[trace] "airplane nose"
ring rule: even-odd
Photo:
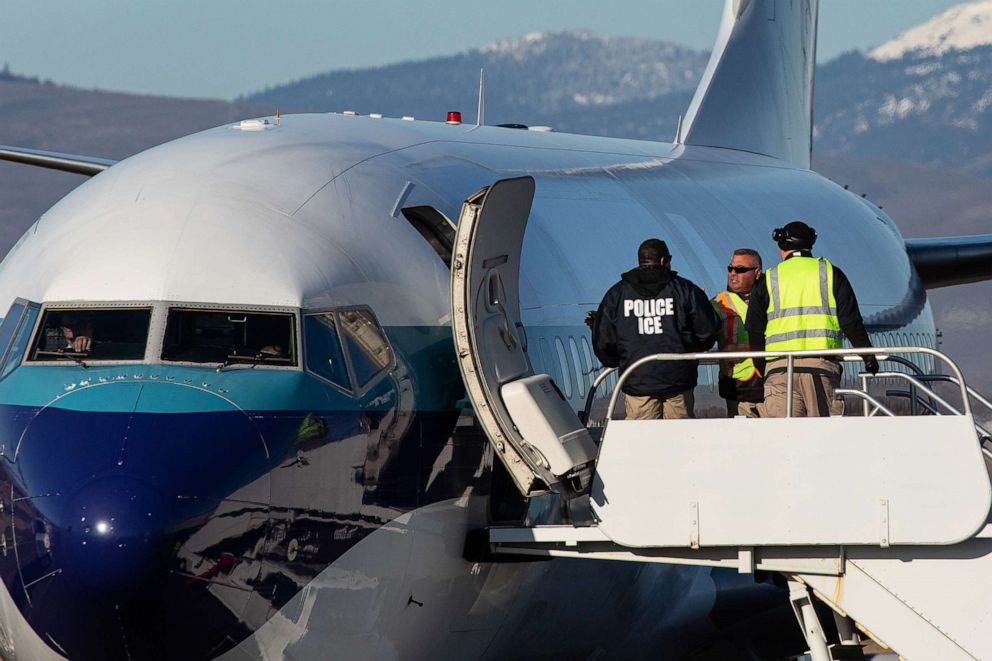
[[[24,430],[10,469],[14,545],[17,551],[3,558],[3,567],[16,562],[16,579],[6,581],[13,599],[38,635],[56,651],[72,659],[209,659],[250,633],[243,617],[245,610],[264,608],[253,588],[259,573],[259,544],[266,536],[268,520],[268,455],[264,440],[250,417],[225,398],[201,389],[163,383],[122,383],[82,389],[41,410]]]
[[[129,477],[104,477],[89,482],[68,499],[59,532],[64,538],[65,567],[73,570],[72,580],[87,588],[125,599],[140,595],[144,587],[167,567],[168,558],[159,527],[166,505],[159,491],[146,482]]]

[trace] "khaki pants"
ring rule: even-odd
[[[665,397],[652,395],[646,396],[640,396],[624,394],[624,398],[627,420],[676,419],[694,418],[694,394],[692,389]]]
[[[726,399],[728,415],[731,418],[739,416],[750,418],[761,418],[766,417],[766,413],[764,403],[760,402],[743,402]]]
[[[840,385],[841,367],[837,361],[821,358],[797,358],[794,362],[794,369],[792,403],[792,417],[818,417],[839,416],[844,414],[844,401],[835,395],[835,389]],[[767,417],[785,417],[787,405],[787,363],[783,358],[767,363],[764,387],[765,400],[764,404]]]

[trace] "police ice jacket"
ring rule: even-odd
[[[607,292],[599,307],[593,329],[593,343],[595,352],[602,365],[619,368],[621,372],[639,359],[655,353],[676,353],[706,351],[713,345],[718,329],[718,318],[704,292],[693,283],[667,268],[636,268],[623,274],[620,281]],[[697,383],[697,361],[673,361],[652,363],[637,369],[625,383],[622,390],[627,394],[668,396],[693,388]]]

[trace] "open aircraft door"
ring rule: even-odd
[[[570,497],[587,491],[597,449],[588,432],[548,374],[535,374],[527,353],[527,333],[520,319],[519,286],[521,250],[536,186],[532,176],[500,180],[468,198],[463,205],[455,235],[451,285],[453,334],[459,366],[477,419],[523,495],[528,496],[554,491]]]

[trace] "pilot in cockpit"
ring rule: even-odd
[[[67,313],[62,316],[60,331],[54,339],[54,345],[50,350],[66,352],[83,353],[89,352],[92,344],[92,324],[87,320],[81,317]]]
[[[264,359],[283,359],[287,357],[283,350],[281,345],[277,344],[269,344],[261,348],[258,353],[258,357]]]

